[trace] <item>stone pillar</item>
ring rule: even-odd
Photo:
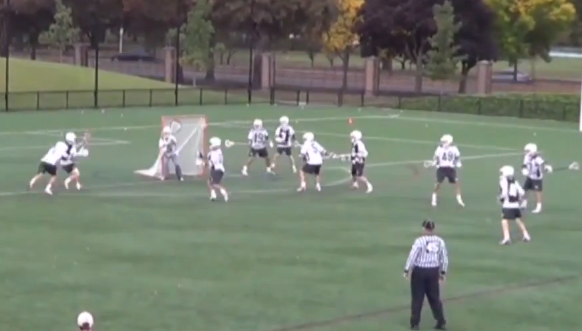
[[[366,95],[374,95],[378,92],[379,88],[379,80],[380,76],[379,60],[375,57],[365,58],[364,69],[365,77],[364,75],[365,82],[364,86]]]
[[[175,81],[176,77],[175,77],[177,60],[176,55],[176,49],[173,47],[165,47],[164,50],[164,55],[165,73],[164,78],[165,76],[165,82],[172,83],[176,82]]]
[[[274,59],[271,53],[263,53],[261,61],[261,81],[260,85],[262,89],[270,89],[274,84],[274,69],[273,71],[274,63]]]
[[[493,72],[492,67],[492,63],[488,61],[479,61],[477,64],[477,94],[491,94],[492,90],[492,78]]]
[[[87,67],[88,65],[88,53],[89,49],[88,45],[79,43],[78,43],[74,45],[74,64],[78,66]]]

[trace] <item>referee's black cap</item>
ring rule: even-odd
[[[424,229],[429,230],[431,231],[435,229],[436,225],[435,222],[429,219],[427,219],[423,221],[422,225]]]

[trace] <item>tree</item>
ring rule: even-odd
[[[214,27],[210,19],[212,4],[207,0],[197,0],[196,4],[189,10],[187,21],[184,27],[184,33],[185,37],[184,46],[184,53],[182,57],[182,61],[189,64],[194,64],[205,69],[207,73],[206,78],[210,80],[214,80],[214,48],[216,44]]]
[[[551,44],[558,38],[560,34],[570,27],[576,16],[575,6],[567,0],[487,0],[487,4],[491,7],[495,14],[495,31],[502,56],[514,67],[515,75],[517,75],[517,66],[520,59],[528,57],[533,58],[540,57],[546,61],[550,60],[549,53]]]
[[[138,36],[143,37],[147,49],[152,50],[165,44],[165,39],[168,31],[182,25],[186,20],[187,13],[190,8],[190,3],[184,0],[122,0],[124,14],[125,28],[128,33]]]
[[[427,41],[435,34],[437,29],[432,10],[432,6],[443,1],[435,0],[367,0],[361,10],[362,20],[356,28],[359,35],[362,51],[362,56],[378,56],[385,50],[394,57],[401,56],[416,64],[416,77],[415,92],[421,92],[423,67],[431,44]],[[481,0],[451,0],[454,11],[456,21],[461,23],[461,27],[455,37],[455,44],[459,47],[458,51],[460,56],[465,56],[461,63],[461,71],[462,77],[459,83],[459,92],[464,92],[466,88],[466,78],[470,70],[481,60],[495,60],[497,56],[497,51],[493,36],[493,13]]]
[[[117,31],[122,26],[124,17],[123,8],[123,4],[121,0],[93,0],[89,2],[73,0],[63,0],[63,3],[70,8],[73,20],[73,24],[78,27],[82,34],[89,38],[92,47],[95,47],[104,40],[107,30],[111,29]]]
[[[433,5],[434,18],[436,25],[436,33],[430,38],[431,49],[427,55],[426,71],[431,79],[437,81],[445,81],[451,78],[455,73],[459,64],[463,57],[458,55],[460,48],[455,42],[455,38],[462,26],[460,22],[455,22],[454,9],[452,5],[448,0],[443,5],[437,4]]]
[[[217,33],[222,35],[227,31],[236,31],[244,34],[248,37],[252,38],[254,46],[258,53],[262,52],[266,47],[268,41],[286,38],[290,35],[301,35],[305,26],[311,24],[320,26],[322,31],[333,22],[336,14],[336,5],[335,0],[256,0],[213,0],[212,20]]]
[[[30,47],[30,59],[36,59],[36,52],[39,42],[39,38],[42,32],[46,30],[53,22],[53,18],[55,10],[55,3],[51,0],[13,0],[11,4],[13,11],[10,20],[12,36],[24,40]]]
[[[49,29],[44,33],[44,37],[49,40],[50,43],[59,49],[60,62],[63,62],[63,54],[67,46],[70,46],[78,39],[80,31],[73,24],[71,13],[71,9],[63,4],[62,0],[56,0],[56,12],[54,16],[54,23],[50,25]]]
[[[347,89],[347,75],[349,67],[349,60],[351,54],[359,44],[359,38],[355,31],[356,24],[358,24],[360,19],[360,9],[365,1],[362,0],[337,0],[337,6],[339,10],[338,16],[330,27],[328,31],[323,34],[323,46],[327,53],[331,53],[337,55],[342,62],[343,71],[342,88]]]

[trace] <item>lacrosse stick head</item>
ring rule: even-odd
[[[430,168],[434,166],[434,161],[430,160],[427,160],[423,162],[424,169],[425,168]]]
[[[229,140],[225,140],[224,145],[227,148],[229,148],[235,145],[235,143],[234,142]]]
[[[579,170],[579,163],[575,162],[571,163],[568,167],[568,169],[573,170]]]

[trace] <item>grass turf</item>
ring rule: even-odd
[[[11,59],[9,70],[9,110],[16,110],[88,108],[94,107],[94,69],[47,62]],[[175,104],[174,85],[163,82],[100,70],[99,76],[98,108],[138,106],[142,107],[153,106],[167,106]],[[202,103],[211,104],[224,103],[224,94],[205,91],[202,96],[200,90],[192,88],[181,88],[179,92],[178,100],[179,104],[197,104]],[[0,59],[0,77],[5,77],[5,59]],[[0,90],[3,99],[6,83],[4,79],[0,83]],[[0,110],[6,110],[6,103],[2,101],[0,105]],[[230,94],[230,99],[243,98]]]
[[[0,124],[0,168],[5,177],[0,195],[2,270],[0,328],[31,330],[50,325],[57,329],[71,328],[75,314],[86,308],[95,314],[99,329],[113,331],[135,329],[147,331],[183,329],[233,331],[307,330],[360,331],[406,330],[408,322],[409,287],[400,275],[411,244],[420,231],[420,221],[427,216],[437,219],[437,231],[447,240],[451,257],[451,272],[442,293],[451,330],[496,331],[510,326],[515,331],[581,329],[577,306],[582,289],[577,248],[582,227],[578,217],[582,210],[574,190],[582,184],[579,174],[571,172],[556,173],[547,178],[545,213],[527,216],[533,243],[499,247],[499,208],[496,202],[498,167],[508,163],[519,167],[521,149],[526,142],[537,141],[553,165],[563,165],[582,154],[581,145],[564,146],[564,142],[580,140],[574,124],[416,112],[389,113],[369,110],[253,106],[249,108],[212,107],[74,112],[5,114]],[[160,116],[205,112],[211,122],[209,134],[244,142],[248,122],[257,117],[263,118],[271,132],[279,115],[289,115],[297,131],[314,130],[319,141],[330,150],[344,153],[349,147],[348,132],[355,128],[362,130],[371,154],[366,172],[376,187],[372,195],[352,191],[344,183],[348,178],[345,165],[331,160],[325,166],[325,191],[296,194],[296,178],[282,161],[276,179],[267,176],[261,163],[254,164],[247,179],[236,176],[246,158],[246,147],[234,147],[225,151],[228,175],[224,182],[232,193],[230,203],[210,203],[202,181],[156,183],[133,176],[133,171],[150,166],[155,158]],[[86,191],[59,192],[54,198],[23,190],[40,157],[66,128],[92,128],[94,138],[91,156],[79,165]],[[444,133],[453,133],[466,159],[461,174],[467,208],[458,209],[450,187],[444,188],[438,209],[428,206],[434,174],[428,172],[416,179],[406,165],[431,157],[437,139]],[[423,327],[432,324],[430,311],[425,309]]]
[[[582,59],[568,58],[554,58],[549,63],[539,59],[535,61],[535,78],[579,80],[582,75],[582,69],[579,69]],[[311,67],[311,61],[306,52],[295,51],[277,52],[278,66],[285,67],[291,66],[298,67]],[[233,62],[239,65],[243,66],[248,64],[248,51],[242,50],[234,54]],[[318,67],[330,67],[329,59],[322,54],[317,54],[314,59],[314,65]],[[529,60],[522,60],[519,64],[518,69],[523,72],[533,75],[531,61]],[[365,59],[358,56],[352,56],[350,59],[350,67],[363,68]],[[506,61],[499,61],[494,64],[494,70],[502,70],[512,68]],[[341,70],[342,64],[341,59],[337,58],[334,61],[334,66],[337,70]],[[394,61],[393,67],[396,71],[400,69],[400,63]]]

